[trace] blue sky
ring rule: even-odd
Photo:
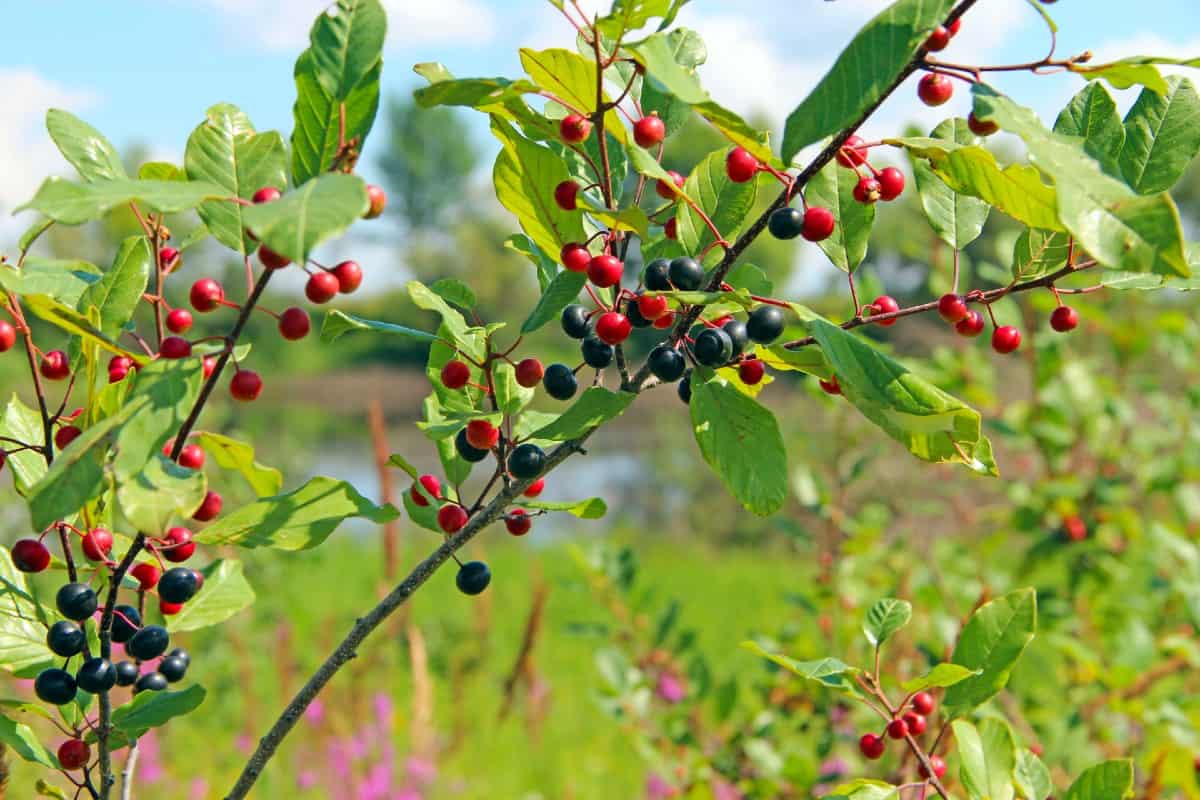
[[[325,0],[54,0],[6,8],[7,38],[0,58],[0,171],[0,206],[9,208],[29,196],[43,174],[65,169],[43,132],[42,115],[49,105],[68,108],[96,125],[120,146],[143,140],[163,157],[180,157],[186,138],[209,104],[225,101],[240,105],[260,127],[290,131],[292,94],[291,65],[305,41],[308,24]],[[678,22],[699,29],[709,44],[710,58],[701,76],[718,100],[741,112],[770,106],[777,122],[805,95],[853,32],[887,2],[883,0],[692,0]],[[384,81],[388,90],[403,91],[416,85],[410,67],[417,61],[443,61],[458,75],[517,74],[517,46],[571,46],[570,30],[546,0],[386,0],[391,16]],[[1136,16],[1128,3],[1115,0],[1061,0],[1050,8],[1060,24],[1060,55],[1091,49],[1104,56],[1152,52],[1175,55],[1200,56],[1200,17],[1193,0],[1157,0],[1138,4]],[[952,60],[1023,61],[1040,56],[1048,42],[1040,21],[1023,0],[981,0],[945,57]],[[1000,83],[1049,116],[1082,84],[1076,77],[1010,76]],[[910,91],[901,91],[866,134],[888,135],[906,121],[934,122],[946,113],[920,108]],[[963,93],[952,102],[966,107]],[[370,173],[370,152],[363,166]]]

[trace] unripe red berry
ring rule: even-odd
[[[807,241],[819,242],[829,237],[833,232],[835,225],[835,219],[833,214],[829,209],[819,206],[809,206],[805,212],[801,234]]]
[[[973,338],[979,336],[985,328],[985,320],[983,316],[979,311],[968,311],[968,315],[955,324],[955,329],[958,334],[966,337]]]
[[[56,449],[61,450],[65,448],[72,442],[81,435],[82,431],[77,426],[71,425],[67,425],[61,427],[55,431],[54,440]]]
[[[575,144],[583,142],[590,134],[593,125],[588,119],[578,114],[569,114],[560,121],[559,128],[560,137],[567,143]]]
[[[939,780],[944,777],[947,771],[947,766],[944,760],[941,756],[934,754],[928,755],[928,760],[933,769],[935,777]],[[927,781],[930,777],[924,764],[920,764],[918,771],[921,777]]]
[[[236,399],[243,402],[251,402],[258,398],[263,388],[263,382],[258,373],[250,370],[239,370],[234,374],[230,384],[231,395]]]
[[[891,738],[897,740],[903,739],[908,735],[909,731],[907,724],[903,719],[892,719],[887,726],[887,735]]]
[[[129,357],[117,355],[112,357],[108,364],[108,370],[121,369],[128,370],[134,367],[134,361]]]
[[[637,298],[637,305],[638,311],[645,319],[653,321],[657,319],[668,311],[668,301],[666,297],[662,296],[649,296],[643,295]]]
[[[670,178],[670,182],[663,179],[656,180],[655,190],[658,196],[666,200],[675,200],[678,196],[672,186],[682,189],[686,182],[685,176],[673,170],[669,170],[668,174]]]
[[[70,373],[70,368],[69,361],[65,353],[59,350],[54,350],[44,354],[43,358],[40,364],[40,371],[42,376],[50,380],[61,380],[67,378]]]
[[[926,730],[927,724],[925,717],[914,712],[909,712],[904,714],[902,720],[906,726],[909,733],[915,736],[921,735]]]
[[[278,328],[282,337],[290,341],[295,341],[305,338],[311,330],[311,321],[307,312],[299,307],[292,307],[283,311],[279,319]]]
[[[674,312],[667,312],[653,321],[653,328],[661,330],[672,327],[675,322],[675,316]]]
[[[1068,539],[1072,541],[1081,541],[1087,538],[1088,531],[1086,523],[1078,515],[1071,515],[1064,518],[1063,523],[1063,529]]]
[[[190,530],[183,527],[171,527],[163,537],[164,543],[160,549],[162,555],[165,559],[174,563],[181,563],[186,561],[194,554],[196,547]]]
[[[192,519],[197,521],[204,522],[210,521],[216,518],[219,514],[223,505],[223,499],[220,494],[212,490],[208,490],[203,501],[199,507],[194,513]]]
[[[979,136],[986,137],[996,133],[999,129],[999,125],[994,121],[988,120],[986,121],[978,119],[972,111],[968,116],[967,121],[969,130]]]
[[[265,245],[261,245],[257,251],[257,255],[260,262],[264,267],[270,270],[276,270],[284,268],[292,263],[290,258],[276,252]]]
[[[366,219],[375,219],[381,216],[384,212],[387,202],[387,196],[385,191],[380,187],[373,184],[367,185],[367,194],[369,202],[369,207],[363,218]]]
[[[560,261],[567,270],[574,272],[586,272],[592,256],[586,247],[578,243],[573,242],[564,245],[560,253]]]
[[[339,291],[339,283],[337,278],[329,272],[320,270],[310,276],[305,287],[305,294],[310,301],[316,304],[322,304],[327,302],[337,295]]]
[[[959,32],[962,26],[962,17],[959,17],[947,27],[951,37],[956,36]],[[1054,2],[1054,0],[1050,0],[1050,2]]]
[[[421,486],[435,499],[442,499],[442,488],[439,480],[436,476],[429,474],[419,476],[418,480]],[[415,504],[422,507],[428,506],[429,502],[419,489],[415,483],[410,489],[410,497]]]
[[[1060,332],[1067,332],[1076,328],[1079,320],[1078,313],[1073,309],[1065,305],[1056,307],[1050,317],[1050,324],[1053,330]]]
[[[139,588],[143,591],[148,591],[154,588],[157,584],[161,575],[161,571],[157,565],[149,562],[138,562],[132,566],[128,574],[139,582]]]
[[[950,42],[952,35],[946,27],[938,25],[930,35],[926,42],[926,48],[932,52],[937,52],[945,49]]]
[[[37,573],[46,569],[51,561],[51,556],[49,551],[42,542],[36,539],[21,539],[14,543],[11,550],[11,555],[15,566],[19,571],[29,573]]]
[[[90,746],[85,742],[79,739],[70,739],[63,742],[58,749],[57,756],[60,764],[65,771],[75,771],[84,768],[90,760]]]
[[[350,260],[338,263],[332,271],[338,282],[340,293],[345,294],[353,293],[361,286],[363,279],[363,271],[357,262]]]
[[[861,147],[864,143],[863,139],[856,135],[852,135],[845,142],[842,147],[838,152],[836,158],[838,163],[844,167],[851,168],[864,164],[867,159],[867,150]]]
[[[202,366],[203,378],[206,380],[211,377],[215,370],[217,362],[217,357],[212,355],[206,356],[202,359]]]
[[[176,248],[169,246],[165,246],[160,249],[159,254],[160,263],[167,272],[173,271],[180,257],[180,251]]]
[[[915,712],[923,716],[928,716],[935,710],[935,701],[931,694],[927,692],[919,692],[912,697],[912,707]]]
[[[173,603],[160,598],[159,603],[159,607],[160,613],[164,616],[172,616],[181,612],[184,607],[184,603]]]
[[[905,177],[902,171],[894,167],[888,167],[880,171],[877,177],[880,189],[880,198],[885,201],[893,201],[902,194],[905,187]]]
[[[876,298],[871,305],[875,308],[873,314],[882,314],[893,313],[899,310],[899,304],[895,299],[888,295],[883,295]],[[882,320],[878,324],[885,327],[890,327],[898,321],[897,317],[892,319]]]
[[[619,283],[623,275],[623,263],[614,256],[607,254],[601,254],[591,259],[587,268],[589,280],[598,287],[605,288],[613,286]]]
[[[950,79],[943,75],[936,73],[930,73],[922,77],[918,85],[918,96],[928,106],[935,107],[943,105],[950,100],[953,94],[953,85]]]
[[[677,217],[672,217],[667,220],[663,227],[664,235],[671,240],[676,240],[678,235],[677,232]]]
[[[655,114],[638,119],[633,127],[634,137],[637,144],[644,148],[649,148],[659,144],[665,139],[666,129],[664,121]]]
[[[17,336],[16,330],[9,322],[0,320],[0,353],[6,352],[12,348],[15,344]]]
[[[282,195],[280,190],[272,186],[269,186],[258,189],[252,196],[252,202],[255,204],[262,204],[272,202],[279,199]]]
[[[461,530],[467,523],[469,518],[467,513],[461,506],[454,504],[447,504],[440,508],[437,515],[438,526],[447,534],[454,534]]]
[[[632,326],[626,315],[611,311],[601,315],[595,324],[595,332],[598,338],[610,345],[618,345],[627,339],[631,332]]]
[[[537,359],[532,357],[521,360],[515,367],[515,376],[518,384],[525,388],[534,388],[540,383],[544,375],[544,368],[541,362]]]
[[[968,309],[965,300],[962,296],[955,293],[947,293],[940,297],[938,303],[938,314],[948,323],[953,324],[958,322],[966,317],[968,313]]]
[[[195,310],[202,313],[210,312],[218,308],[224,299],[224,292],[220,283],[210,278],[203,278],[196,281],[191,287],[189,295],[190,303]]]
[[[193,316],[187,309],[177,308],[169,312],[166,318],[166,326],[172,333],[181,334],[185,333],[192,327],[193,321]]]
[[[479,450],[490,450],[498,444],[500,435],[499,429],[487,420],[473,420],[466,425],[466,439],[469,444]]]
[[[198,445],[194,444],[190,444],[183,447],[177,463],[181,466],[190,469],[197,470],[202,468],[205,462],[205,451]]]
[[[129,370],[128,368],[120,367],[109,369],[108,376],[108,382],[111,384],[122,382],[127,377]]]
[[[992,338],[992,347],[997,353],[1004,354],[1008,354],[1015,351],[1019,348],[1021,340],[1021,335],[1018,329],[1013,326],[999,326],[993,333]]]
[[[726,160],[726,173],[730,180],[736,183],[744,183],[754,178],[760,166],[758,159],[742,147],[735,147],[728,154]]]
[[[739,377],[744,384],[752,386],[761,382],[765,374],[765,368],[762,361],[756,358],[743,361],[739,366]]]
[[[853,190],[853,195],[856,201],[862,204],[873,204],[879,200],[882,193],[881,184],[876,179],[869,177],[863,177],[858,181]]]
[[[460,389],[467,385],[470,379],[470,369],[465,362],[458,360],[453,360],[446,363],[443,367],[440,375],[443,385],[447,388],[454,390]]]
[[[842,395],[842,390],[836,374],[827,380],[819,378],[818,383],[821,389],[826,393],[830,395]]]
[[[541,494],[545,486],[545,478],[538,478],[524,491],[524,496],[531,498],[536,498]]]
[[[161,357],[171,360],[175,360],[190,357],[192,350],[191,342],[179,336],[170,336],[162,340],[159,353]]]
[[[883,738],[871,733],[867,733],[862,736],[859,741],[860,752],[867,758],[871,760],[876,760],[883,756],[886,749],[886,742]]]
[[[525,510],[517,508],[507,513],[504,517],[505,524],[509,533],[515,536],[522,536],[526,534],[531,530],[532,520]]]
[[[555,203],[562,209],[568,211],[576,210],[577,206],[577,195],[581,188],[579,184],[571,179],[558,183],[554,190],[554,195]]]
[[[111,532],[104,528],[95,528],[85,534],[82,538],[82,549],[85,556],[89,561],[96,562],[104,561],[112,550],[113,538]]]

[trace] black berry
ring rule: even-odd
[[[586,364],[594,368],[603,369],[612,363],[615,353],[614,347],[593,336],[589,336],[583,340],[581,347],[582,356]]]
[[[98,599],[95,591],[85,584],[77,583],[68,583],[61,587],[56,596],[56,604],[59,611],[63,616],[70,620],[79,621],[89,618],[95,613],[98,607]]]
[[[189,568],[183,567],[175,567],[164,572],[158,584],[158,591],[161,599],[169,603],[182,604],[191,599],[199,589],[199,584],[195,572]]]
[[[705,272],[700,263],[689,257],[678,257],[671,261],[669,267],[669,275],[670,281],[678,290],[690,291],[699,289],[703,283]]]
[[[465,427],[457,433],[455,440],[455,444],[456,450],[459,456],[466,461],[473,463],[481,461],[488,456],[490,451],[476,448],[467,441]]]
[[[491,573],[489,568],[485,563],[478,561],[472,561],[462,565],[456,577],[456,583],[459,590],[468,595],[479,595],[490,585]]]
[[[168,681],[160,672],[153,672],[145,674],[138,678],[134,686],[134,694],[138,693],[142,691],[162,691],[168,688]]]
[[[137,680],[140,674],[138,666],[132,661],[122,661],[114,665],[114,669],[116,677],[116,684],[119,686],[132,686]]]
[[[583,305],[573,304],[564,308],[561,317],[562,328],[570,338],[581,339],[588,335],[590,328],[588,311]]]
[[[782,310],[776,306],[770,305],[764,305],[757,308],[750,314],[747,324],[747,333],[750,339],[761,344],[768,345],[781,335],[785,326],[785,319]]]
[[[688,373],[677,385],[677,393],[681,401],[686,404],[690,404],[692,394],[691,381],[692,373]]]
[[[744,351],[750,340],[747,325],[739,320],[735,319],[731,319],[722,326],[722,330],[730,337],[733,345],[733,356],[739,355]]]
[[[647,319],[641,312],[636,301],[631,299],[626,302],[624,310],[624,314],[634,328],[646,328],[653,325],[653,320]]]
[[[789,240],[797,237],[803,232],[804,214],[801,210],[790,207],[784,207],[773,212],[768,220],[768,229],[773,237],[783,240]]]
[[[74,700],[76,696],[76,683],[74,677],[63,669],[50,668],[44,670],[38,674],[35,680],[35,692],[39,699],[54,705],[63,705]]]
[[[648,357],[648,363],[651,373],[661,381],[669,383],[679,380],[683,375],[686,369],[686,362],[682,354],[674,348],[664,344],[656,347]]]
[[[74,622],[62,620],[54,623],[48,630],[46,642],[49,649],[57,655],[69,658],[83,651],[86,641],[86,636],[82,629]]]
[[[576,393],[578,386],[576,378],[570,367],[559,363],[547,366],[543,380],[543,385],[550,396],[559,400],[567,400],[573,397]]]
[[[731,337],[721,329],[707,328],[695,337],[692,349],[696,359],[703,365],[711,367],[719,367],[729,362],[732,357],[733,346]]]
[[[142,620],[138,611],[135,607],[128,605],[119,605],[114,608],[114,612],[111,633],[112,641],[123,644],[129,641],[140,628]]]
[[[167,656],[160,660],[158,667],[158,672],[164,677],[167,682],[172,683],[178,682],[184,678],[189,665],[187,661],[177,656]]]
[[[79,689],[94,694],[110,690],[117,682],[117,672],[112,663],[107,659],[99,657],[94,657],[85,661],[80,667],[76,675],[76,682]]]
[[[545,468],[547,458],[545,452],[537,444],[525,443],[516,447],[509,456],[508,463],[509,472],[518,479],[530,479],[538,477]]]
[[[149,625],[138,631],[128,642],[125,649],[128,654],[139,660],[146,661],[160,656],[167,648],[169,644],[169,635],[165,628],[155,625]]]
[[[643,282],[646,289],[650,291],[666,291],[671,289],[670,270],[670,262],[666,259],[656,259],[648,264],[644,271]]]
[[[176,648],[168,652],[166,656],[168,658],[180,658],[186,665],[190,666],[190,655],[184,648]]]

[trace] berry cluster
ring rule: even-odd
[[[935,709],[935,701],[928,692],[918,692],[899,708],[880,734],[870,732],[863,734],[859,740],[859,749],[863,756],[871,760],[877,760],[883,756],[887,747],[887,739],[904,740],[921,736],[927,730],[927,718]],[[933,777],[940,779],[946,774],[947,766],[943,758],[936,754],[929,754],[927,758],[933,770]],[[925,765],[921,764],[918,771],[922,778],[927,780],[931,777]]]

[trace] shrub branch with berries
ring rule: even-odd
[[[323,342],[354,332],[400,336],[429,346],[430,393],[420,427],[436,446],[443,474],[420,474],[400,454],[390,462],[413,478],[403,504],[412,521],[444,537],[442,544],[374,608],[363,615],[263,737],[228,798],[244,798],[304,710],[370,634],[470,540],[496,521],[521,537],[546,513],[603,516],[602,500],[540,501],[547,476],[644,392],[672,383],[687,406],[701,455],[747,511],[777,513],[788,493],[787,457],[777,420],[758,399],[773,372],[801,372],[844,399],[918,459],[999,473],[979,414],[852,331],[934,311],[961,336],[976,337],[992,326],[991,348],[1002,355],[1020,348],[1021,331],[999,323],[994,308],[1019,292],[1050,291],[1059,302],[1047,324],[1060,333],[1076,328],[1080,316],[1060,298],[1111,287],[1188,286],[1189,254],[1169,190],[1200,145],[1193,136],[1177,136],[1200,105],[1189,81],[1161,76],[1150,56],[1093,66],[1088,55],[995,66],[950,63],[936,56],[958,32],[977,0],[897,0],[866,24],[787,121],[781,148],[706,92],[698,76],[706,51],[697,33],[672,24],[686,0],[617,0],[611,13],[588,20],[575,3],[554,3],[577,34],[575,49],[521,50],[522,78],[455,78],[442,64],[418,64],[420,106],[468,106],[486,114],[500,150],[493,170],[497,197],[524,231],[505,242],[534,266],[542,294],[517,333],[478,318],[471,288],[453,279],[407,287],[413,304],[441,318],[430,331],[330,310],[320,325]],[[200,686],[172,692],[191,665],[175,634],[221,622],[254,600],[237,561],[216,560],[199,570],[184,566],[199,544],[300,550],[318,545],[347,517],[387,522],[400,511],[375,505],[345,483],[320,476],[284,494],[280,473],[256,463],[251,445],[202,429],[202,415],[220,383],[241,403],[267,392],[242,335],[253,312],[275,315],[283,339],[302,339],[313,325],[299,305],[275,314],[259,303],[277,270],[305,270],[307,300],[318,305],[360,288],[365,273],[353,260],[325,267],[313,251],[360,219],[381,216],[387,197],[352,174],[377,112],[386,20],[380,0],[338,0],[316,23],[295,70],[297,97],[290,153],[279,133],[256,131],[245,113],[228,104],[213,105],[187,142],[183,165],[149,162],[131,176],[104,135],[64,111],[49,112],[47,130],[80,180],[48,179],[22,209],[38,216],[0,272],[8,320],[0,321],[0,352],[23,346],[37,408],[12,399],[0,420],[0,458],[28,503],[34,535],[15,544],[5,562],[5,591],[3,667],[35,678],[39,700],[57,707],[66,741],[54,755],[18,722],[19,755],[61,772],[82,794],[108,799],[115,783],[111,753],[204,700]],[[887,294],[863,304],[854,285],[878,208],[908,190],[906,174],[884,155],[907,155],[929,225],[956,256],[941,296],[905,308]],[[741,258],[761,234],[813,243],[848,278],[848,311],[835,322],[776,294],[771,277]],[[143,232],[125,241],[107,269],[39,258],[34,245],[50,226],[88,223],[129,207]],[[914,690],[897,703],[884,694],[878,676],[825,668],[810,677],[857,692],[888,719],[886,736],[908,742],[932,788],[945,795],[936,755],[912,744],[932,700]],[[918,98],[930,107],[948,104],[958,83],[971,94],[968,116],[948,118],[926,137],[869,138],[871,115],[916,73]],[[991,288],[961,285],[957,254],[981,233],[993,209],[1022,225],[1010,283]],[[1073,71],[1089,81],[1050,128],[984,80],[989,72]],[[698,115],[730,142],[683,176],[661,166],[665,145]],[[522,348],[525,336],[554,323],[580,346],[579,362],[546,364]],[[231,288],[198,273],[201,240],[221,245],[245,263],[245,287]],[[208,482],[207,453],[216,476],[241,476],[259,499],[231,511]],[[1000,131],[1019,138],[1030,159],[1002,165],[983,139]],[[470,596],[486,591],[492,576],[486,563],[459,563],[456,586]],[[34,595],[22,575],[50,570],[62,577],[53,608]],[[1124,121],[1101,83],[1145,88]],[[55,343],[34,343],[34,317],[55,333]],[[864,754],[879,754],[886,740],[873,732],[863,739]],[[762,214],[752,215],[761,192],[778,192]],[[629,343],[654,338],[639,364]],[[485,471],[477,493],[464,488],[475,469]],[[172,305],[188,272],[187,305]]]

